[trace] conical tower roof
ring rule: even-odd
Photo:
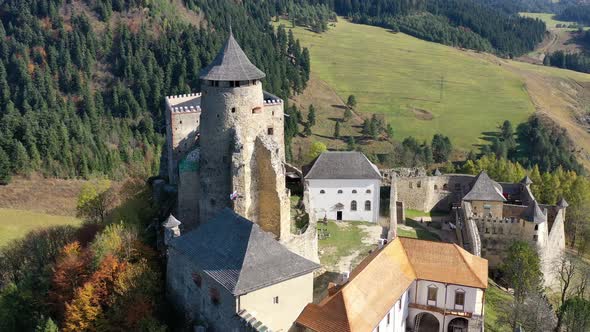
[[[527,208],[526,214],[527,220],[528,220],[537,224],[547,221],[547,217],[535,199],[532,204]]]
[[[436,168],[434,172],[434,176],[438,176],[442,175],[442,174],[438,168]]]
[[[200,74],[200,79],[218,81],[241,81],[261,79],[265,77],[265,73],[252,64],[244,52],[235,39],[231,30],[229,36],[225,44],[211,64],[202,70]]]
[[[557,206],[560,208],[567,208],[569,205],[566,200],[562,197],[558,203]]]
[[[182,224],[181,223],[178,219],[176,219],[171,213],[170,215],[167,219],[162,225],[163,227],[168,228],[172,228],[177,227]]]
[[[526,176],[519,182],[527,186],[533,183],[533,182],[529,177],[528,175]]]

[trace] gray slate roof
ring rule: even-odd
[[[560,208],[567,208],[569,205],[566,200],[562,197],[558,203],[557,206]]]
[[[305,179],[382,179],[381,175],[377,167],[370,162],[363,153],[352,151],[340,151],[336,152],[324,152],[314,161],[312,166],[305,176]]]
[[[524,177],[520,182],[520,183],[525,185],[527,186],[533,183],[533,182],[528,175]]]
[[[225,44],[211,64],[202,70],[200,74],[200,78],[205,80],[224,81],[240,81],[261,79],[265,77],[265,73],[252,64],[235,39],[232,32],[230,30],[230,34]]]
[[[471,189],[463,198],[463,200],[472,201],[506,201],[506,200],[502,193],[502,187],[496,182],[489,177],[485,171],[481,171],[475,179]]]
[[[168,228],[172,228],[177,227],[181,225],[181,222],[177,219],[171,214],[170,214],[166,221],[162,224],[163,227]]]
[[[442,175],[442,174],[438,168],[436,168],[434,172],[434,176],[438,176]]]
[[[526,220],[533,222],[537,224],[548,221],[547,220],[547,216],[544,212],[539,205],[536,200],[535,201],[534,199],[533,204],[529,205],[525,213],[525,216]]]
[[[194,230],[176,238],[171,242],[171,246],[185,255],[201,270],[236,296],[240,295],[310,273],[321,266],[292,252],[275,240],[273,235],[264,231],[256,224],[240,216],[226,207],[216,217]]]

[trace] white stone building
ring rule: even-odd
[[[324,152],[313,162],[305,176],[305,186],[313,216],[318,220],[322,219],[377,222],[379,217],[381,175],[377,167],[373,164],[360,152],[337,151],[339,152]]]
[[[327,332],[336,331],[363,332],[477,332],[483,332],[485,291],[488,284],[487,274],[488,268],[487,260],[474,256],[455,244],[428,241],[406,238],[396,238],[392,242],[365,259],[350,275],[349,279],[342,285],[329,287],[329,295],[318,304],[309,303],[297,319],[296,324],[299,331]]]

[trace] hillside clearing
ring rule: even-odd
[[[451,137],[455,145],[464,150],[474,149],[474,144],[483,143],[479,138],[482,132],[495,130],[497,125],[507,119],[517,123],[524,121],[534,110],[522,83],[516,75],[506,70],[499,70],[497,65],[472,57],[457,49],[417,39],[401,33],[393,33],[381,28],[355,24],[341,18],[334,28],[323,34],[317,34],[300,27],[293,29],[303,46],[310,48],[313,73],[332,87],[341,99],[346,99],[351,93],[357,97],[358,104],[357,111],[365,115],[373,113],[383,114],[394,127],[396,138],[400,140],[408,136],[430,140],[435,133],[442,133]],[[429,115],[426,120],[423,114]],[[421,110],[419,115],[415,110]]]
[[[78,225],[82,222],[78,219],[73,217],[52,215],[28,211],[0,208],[0,247],[8,243],[12,240],[22,237],[30,231],[52,226],[63,225]]]
[[[394,127],[396,140],[410,136],[430,140],[435,133],[441,133],[449,136],[456,148],[465,151],[475,149],[484,142],[482,133],[497,130],[497,126],[505,120],[511,120],[515,126],[536,111],[545,115],[567,130],[577,146],[581,163],[590,168],[590,134],[586,120],[588,113],[586,106],[590,101],[590,75],[572,71],[498,58],[494,55],[458,49],[417,39],[401,33],[392,33],[382,28],[353,24],[341,18],[331,30],[320,35],[300,27],[293,29],[296,36],[311,53],[313,79],[325,83],[324,91],[332,91],[341,102],[353,93],[358,101],[357,112],[364,117],[374,113],[382,114]],[[322,117],[321,111],[311,140],[322,140],[331,148],[343,148],[345,143],[332,137],[334,121],[324,121],[332,116]],[[328,101],[320,97],[317,89],[309,89],[294,99],[304,104],[313,103],[315,107],[335,113],[333,98]],[[378,152],[390,149],[390,144],[371,145],[371,151]]]

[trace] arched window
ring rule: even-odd
[[[352,193],[355,194],[357,193],[357,190],[352,190]]]
[[[421,188],[421,181],[418,181],[417,184],[417,188]]]
[[[465,301],[465,291],[461,290],[463,289],[459,289],[455,291],[455,304],[454,302],[455,309],[462,310],[463,310]]]
[[[354,199],[351,203],[351,211],[357,211],[357,203]]]
[[[325,190],[320,190],[320,194],[325,194]]]
[[[343,190],[338,190],[337,192],[338,194],[342,194],[343,192]]]
[[[366,202],[365,200],[365,210],[367,211],[371,211],[371,201],[367,200]]]
[[[434,186],[434,190],[438,190],[438,185],[435,184]]]
[[[369,190],[368,188],[366,191],[367,194],[370,194],[371,192],[370,188]]]
[[[448,185],[446,184],[443,185],[443,190],[448,190]]]

